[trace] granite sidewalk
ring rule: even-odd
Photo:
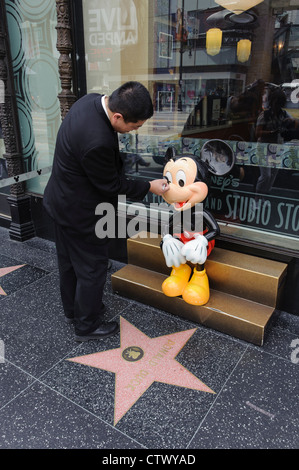
[[[118,320],[121,324],[120,334],[103,340],[75,343],[73,326],[65,323],[60,300],[55,246],[53,242],[37,238],[21,243],[10,240],[6,229],[0,227],[0,354],[0,440],[0,449],[137,449],[184,450],[191,453],[197,449],[299,449],[299,317],[283,312],[275,312],[263,347],[256,346],[117,295],[112,291],[110,276],[123,265],[113,260],[107,278],[104,301],[107,307],[106,320]],[[93,360],[92,365],[86,365],[87,358]]]

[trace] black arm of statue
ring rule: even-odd
[[[210,213],[205,210],[203,212],[204,223],[204,227],[207,226],[208,230],[208,232],[204,234],[206,239],[210,241],[217,237],[220,233],[220,229],[218,224],[215,219]]]

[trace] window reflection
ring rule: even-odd
[[[127,160],[128,174],[132,177],[146,179],[162,175],[163,155],[170,142],[180,151],[198,153],[208,139],[222,139],[230,144],[236,156],[236,164],[231,174],[224,178],[214,178],[207,203],[223,226],[222,232],[231,233],[231,228],[246,229],[246,234],[236,233],[241,237],[259,237],[252,230],[298,238],[299,218],[298,184],[299,180],[299,106],[299,3],[289,0],[263,0],[246,3],[205,0],[108,0],[83,0],[87,78],[89,91],[108,93],[127,80],[138,80],[145,84],[152,94],[155,114],[138,132],[138,149],[134,135],[120,136],[120,146]],[[266,112],[273,113],[270,107],[272,96],[277,90],[286,97],[277,117],[272,119],[272,134],[260,134],[270,130]],[[213,44],[207,44],[207,32],[214,29]]]

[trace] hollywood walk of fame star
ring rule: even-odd
[[[150,386],[154,381],[210,393],[216,393],[207,386],[174,359],[196,330],[196,328],[154,338],[150,338],[122,317],[120,317],[120,348],[67,359],[70,361],[97,368],[115,373],[115,397],[114,426],[119,421]]]
[[[0,268],[0,277],[2,277],[26,265],[19,265],[17,266],[8,267],[4,268]],[[5,296],[7,295],[1,286],[0,287],[0,295],[4,295]]]

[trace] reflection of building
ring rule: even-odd
[[[279,22],[277,25],[274,37],[273,71],[274,78],[279,77],[285,82],[290,82],[299,77],[299,52],[298,48],[299,32],[299,11],[293,11],[287,15],[283,12],[279,17]]]
[[[5,85],[5,104],[0,107],[4,141],[2,146],[9,177],[16,177],[15,185],[0,187],[1,224],[11,228],[11,235],[22,240],[35,234],[50,237],[50,225],[41,208],[43,191],[49,175],[36,172],[51,165],[57,131],[62,119],[74,100],[88,92],[108,93],[126,80],[139,80],[151,91],[156,114],[140,131],[138,140],[130,136],[122,136],[121,143],[126,153],[141,154],[150,165],[136,167],[135,178],[151,178],[161,175],[163,155],[170,141],[184,152],[199,153],[203,142],[211,138],[220,138],[229,141],[236,155],[237,163],[234,173],[225,179],[214,178],[209,202],[222,226],[221,243],[246,246],[251,250],[266,250],[268,257],[273,248],[280,256],[289,256],[297,260],[299,216],[298,187],[298,146],[296,142],[258,146],[254,135],[257,113],[267,102],[261,89],[246,88],[257,81],[281,85],[298,79],[299,61],[298,7],[290,0],[265,0],[237,15],[210,0],[109,0],[57,0],[56,4],[47,0],[22,2],[1,1],[0,58],[0,78]],[[279,172],[265,207],[253,217],[248,207],[253,207],[252,196],[260,165],[278,168]],[[296,118],[299,114],[293,84],[284,87],[288,92],[288,108]],[[207,31],[216,29],[214,41],[221,40],[219,51],[214,44],[212,55],[207,52]],[[17,178],[32,171],[37,173],[20,182]],[[180,136],[185,125],[184,138]],[[241,45],[248,48],[240,52]]]

